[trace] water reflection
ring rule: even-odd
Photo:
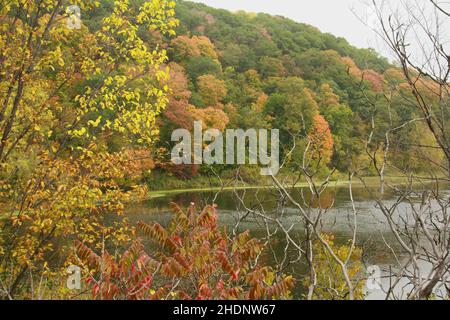
[[[172,217],[169,207],[169,203],[174,202],[185,208],[193,202],[199,207],[215,202],[218,206],[219,223],[230,230],[242,216],[246,215],[245,219],[240,223],[238,231],[250,230],[252,236],[262,238],[266,237],[266,227],[263,220],[257,216],[247,214],[239,199],[243,200],[247,208],[259,208],[263,206],[265,211],[277,216],[287,228],[291,228],[292,232],[291,237],[298,239],[300,243],[304,237],[304,231],[301,214],[298,209],[287,203],[279,210],[280,193],[276,190],[268,188],[233,191],[213,192],[187,192],[151,199],[146,202],[129,206],[127,218],[133,223],[140,221],[157,221],[165,225]],[[392,252],[396,252],[398,258],[402,259],[402,252],[389,229],[381,212],[376,206],[371,194],[375,189],[369,191],[362,187],[353,187],[353,196],[356,213],[356,223],[357,245],[362,247],[364,251],[364,262],[366,266],[377,265],[382,269],[387,270],[398,263]],[[328,208],[327,213],[323,217],[323,230],[332,233],[336,236],[336,242],[342,244],[347,243],[353,236],[355,218],[348,187],[334,187],[326,190],[319,199],[311,198],[309,190],[304,188],[298,188],[290,190],[297,201],[313,208]],[[269,253],[263,258],[267,264],[275,264],[275,259],[284,253],[286,245],[284,234],[279,233],[277,238],[272,241]],[[301,263],[292,264],[286,271],[291,273],[300,278],[307,274],[307,266]],[[380,299],[384,296],[382,291],[374,290],[368,293],[367,299]],[[305,293],[305,288],[298,284],[294,297],[301,298]],[[387,195],[387,203],[394,202],[394,195]],[[399,211],[407,213],[409,207],[405,204]],[[386,287],[389,283],[389,278],[384,278],[381,283]],[[291,253],[295,257],[296,251]]]

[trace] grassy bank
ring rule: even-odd
[[[158,198],[183,193],[206,192],[213,192],[237,190],[247,190],[269,188],[276,188],[273,184],[268,183],[266,184],[244,184],[219,186],[219,184],[200,187],[176,188],[161,190],[156,190],[150,191],[149,196],[151,198]],[[379,177],[364,177],[364,184],[359,179],[355,179],[352,181],[352,185],[360,187],[364,185],[370,187],[375,187],[379,185]],[[332,181],[328,184],[330,188],[350,185],[350,180],[341,179],[339,180]],[[406,177],[396,176],[386,178],[388,183],[401,184],[406,182]],[[308,187],[308,182],[299,182],[293,187],[297,188]],[[286,187],[292,187],[292,185],[286,185]]]

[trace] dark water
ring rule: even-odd
[[[233,229],[237,221],[245,215],[236,232],[250,230],[252,236],[263,239],[266,235],[266,226],[261,218],[247,213],[242,203],[248,208],[263,210],[271,216],[279,218],[285,228],[291,230],[291,237],[301,241],[304,237],[303,221],[299,210],[289,203],[280,204],[280,193],[274,189],[253,189],[234,191],[212,192],[186,192],[153,199],[129,207],[127,217],[133,223],[140,221],[158,221],[164,225],[172,218],[168,204],[173,201],[182,207],[186,207],[193,203],[200,208],[207,204],[215,203],[218,207],[219,223],[229,231]],[[337,244],[347,243],[352,238],[356,219],[357,245],[363,248],[363,258],[365,266],[375,265],[385,269],[398,263],[391,250],[397,251],[401,257],[401,251],[387,225],[381,211],[377,208],[370,193],[363,187],[353,187],[353,196],[356,213],[355,217],[348,186],[329,187],[321,196],[320,201],[311,199],[309,190],[304,188],[292,189],[291,192],[297,201],[305,201],[313,206],[313,212],[319,208],[329,208],[323,218],[323,231],[335,234]],[[279,232],[277,237],[271,241],[271,250],[263,259],[266,264],[275,264],[276,259],[280,259],[283,255],[286,245],[285,235]],[[303,261],[289,266],[285,271],[292,274],[299,280],[305,276],[307,269]],[[299,282],[293,296],[300,299],[305,293],[305,288]],[[382,298],[382,292],[368,292],[368,299],[375,298]],[[393,201],[394,195],[388,195],[386,202]],[[406,203],[403,211],[407,212]]]

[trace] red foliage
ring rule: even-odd
[[[205,102],[209,107],[201,109],[189,104],[189,100],[191,96],[188,86],[188,81],[184,69],[179,65],[172,63],[171,68],[169,85],[171,92],[168,106],[163,115],[177,127],[192,130],[194,122],[201,120],[206,128],[214,128],[223,131],[226,127],[229,121],[226,113],[222,110],[223,106],[220,102],[226,94],[226,88],[224,82],[215,78],[214,76],[205,76],[199,77],[199,85]]]
[[[363,74],[363,78],[366,82],[367,80],[371,86],[371,89],[375,91],[376,92],[382,92],[383,90],[384,79],[383,75],[380,74],[373,70],[364,70]]]
[[[117,259],[105,252],[101,257],[82,244],[78,243],[77,250],[78,256],[86,265],[91,272],[86,280],[94,298],[101,299],[196,299],[200,300],[213,299],[267,299],[288,298],[295,281],[291,276],[278,275],[269,267],[261,266],[258,258],[264,247],[258,240],[250,238],[249,233],[245,232],[231,239],[218,229],[216,208],[208,206],[198,213],[192,204],[186,212],[173,203],[172,208],[175,216],[166,228],[156,222],[150,223],[139,223],[137,228],[140,233],[154,240],[157,246],[152,257],[146,253],[140,239],[136,240],[127,252]]]
[[[165,170],[174,176],[179,179],[185,180],[189,180],[197,176],[199,171],[200,167],[199,165],[186,165],[184,164],[176,165],[171,162],[166,162],[164,163],[157,163],[156,166],[159,169]]]
[[[191,93],[188,88],[188,80],[184,70],[180,65],[173,63],[171,65],[169,85],[171,92],[168,105],[163,115],[171,122],[180,128],[188,129],[192,129],[194,120],[193,116],[190,110],[189,100],[191,96]]]

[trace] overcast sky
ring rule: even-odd
[[[358,47],[365,48],[370,47],[379,49],[381,43],[370,29],[364,25],[355,15],[352,10],[357,11],[359,16],[365,17],[368,13],[364,0],[194,0],[194,2],[200,2],[213,7],[227,9],[231,11],[243,10],[251,12],[263,12],[275,15],[281,15],[292,19],[298,22],[302,22],[307,23],[319,28],[322,32],[328,32],[338,36],[346,38],[350,43]]]

